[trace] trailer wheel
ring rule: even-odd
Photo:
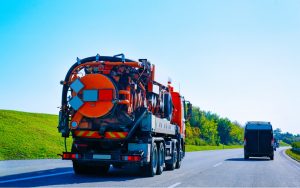
[[[153,142],[152,147],[150,158],[150,162],[149,164],[145,166],[145,170],[146,176],[152,177],[156,174],[158,166],[158,152],[156,143],[154,143]]]
[[[165,158],[165,151],[164,144],[161,142],[159,146],[158,159],[157,171],[156,174],[158,175],[162,174],[164,166]]]
[[[171,163],[167,163],[166,165],[166,169],[169,170],[174,170],[176,166],[177,160],[177,155],[178,157],[177,152],[177,148],[175,142],[174,144],[174,148],[173,146],[172,154]]]

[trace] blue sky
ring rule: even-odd
[[[172,0],[158,1],[121,1],[39,0],[0,0],[0,53],[1,77],[0,108],[35,112],[58,113],[58,107],[60,105],[61,87],[58,82],[63,79],[68,69],[74,62],[77,56],[81,58],[96,55],[111,55],[123,53],[130,59],[147,58],[157,66],[157,80],[165,84],[170,76],[175,87],[180,89],[184,96],[201,109],[214,112],[243,124],[249,120],[262,120],[271,121],[274,126],[293,133],[300,133],[299,113],[300,101],[300,52],[300,1],[282,1],[278,0],[262,1],[258,0],[244,1],[201,0],[189,1]]]

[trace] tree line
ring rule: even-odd
[[[281,129],[278,128],[273,131],[274,136],[277,140],[281,140],[286,143],[291,145],[292,143],[296,142],[300,142],[300,134],[296,135],[293,134],[288,132],[283,133]]]
[[[208,112],[202,110],[198,107],[192,107],[192,115],[189,121],[186,125],[186,144],[193,145],[214,145],[225,144],[225,145],[242,144],[243,142],[244,128],[237,122],[232,122],[227,118],[223,118],[218,115],[214,113]]]

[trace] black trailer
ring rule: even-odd
[[[272,161],[274,158],[274,139],[272,126],[270,122],[248,122],[245,127],[244,138],[244,158],[247,159],[250,157],[269,157]]]

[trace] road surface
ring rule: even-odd
[[[275,160],[272,161],[267,158],[252,158],[249,160],[243,160],[243,149],[235,149],[208,151],[194,152],[187,153],[181,168],[174,171],[164,171],[162,175],[158,175],[151,178],[142,176],[137,170],[131,169],[115,169],[111,167],[108,175],[103,177],[94,175],[74,175],[70,161],[54,160],[42,160],[0,161],[0,187],[25,187],[48,186],[65,186],[69,187],[73,186],[84,187],[202,187],[275,187],[300,187],[300,165],[296,162],[288,158],[284,153],[284,149],[280,148],[275,153]]]

